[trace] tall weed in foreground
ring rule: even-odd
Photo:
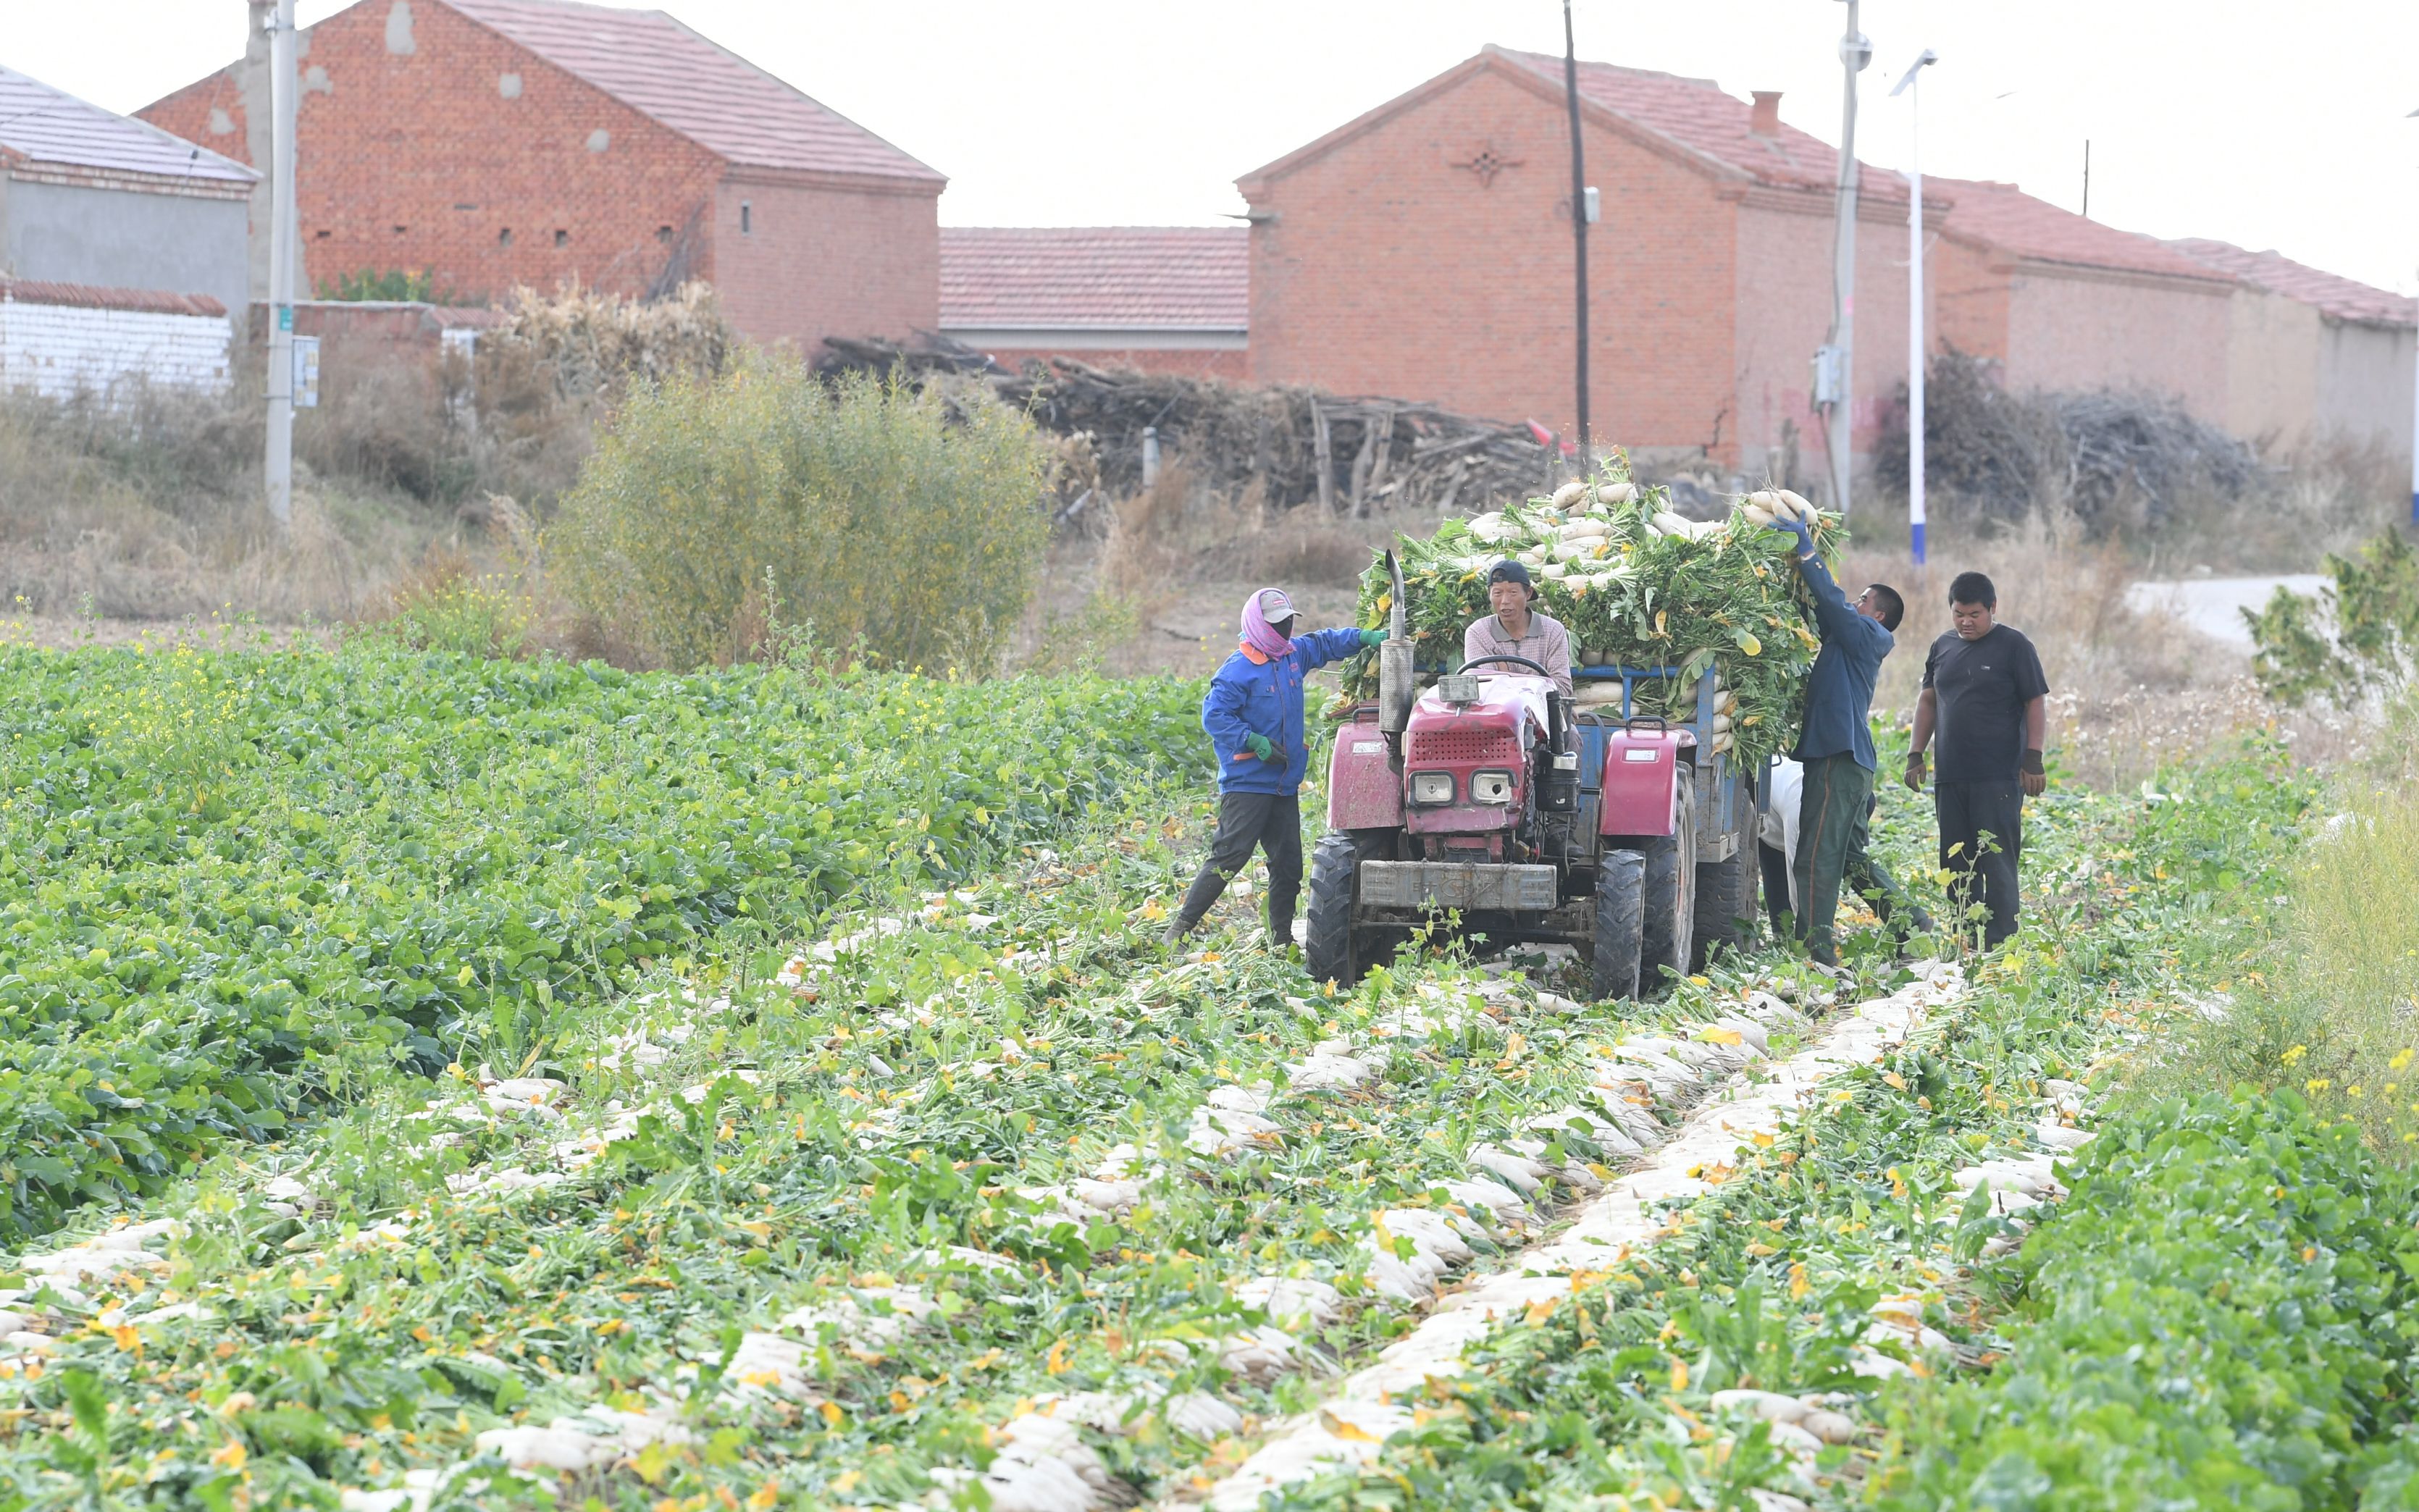
[[[2392,714],[2379,748],[2397,753],[2341,778],[2338,811],[2313,825],[2301,850],[2276,941],[2224,983],[2228,996],[2180,1046],[2153,1083],[2164,1093],[2242,1083],[2293,1090],[2331,1118],[2352,1118],[2379,1146],[2419,1153],[2419,793],[2411,788],[2406,742],[2419,726],[2419,704],[2407,698]]]
[[[942,401],[853,375],[828,384],[794,360],[762,357],[710,379],[680,375],[635,393],[567,501],[556,536],[562,582],[579,607],[676,668],[743,659],[759,652],[772,594],[788,618],[814,625],[817,640],[900,667],[986,664],[1025,609],[1049,529],[1043,486],[1053,451],[1025,417],[993,405],[954,411]]]

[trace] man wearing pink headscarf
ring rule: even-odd
[[[1292,944],[1292,924],[1302,872],[1299,790],[1307,766],[1303,683],[1308,671],[1384,640],[1385,630],[1345,627],[1292,637],[1295,609],[1284,590],[1267,587],[1253,594],[1241,609],[1240,645],[1214,675],[1203,702],[1201,724],[1213,742],[1220,771],[1221,808],[1211,849],[1163,937],[1172,944],[1194,928],[1257,847],[1267,853],[1271,879],[1267,909],[1271,944],[1281,949]]]

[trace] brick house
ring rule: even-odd
[[[2175,395],[2199,419],[2227,423],[2230,316],[2234,279],[2149,238],[2105,225],[2026,194],[2009,183],[1927,177],[1925,189],[1950,201],[1942,234],[1930,257],[1932,310],[1928,331],[1935,341],[2001,363],[2003,383],[2017,390],[2139,388]]]
[[[120,306],[128,291],[160,291],[170,296],[200,296],[222,310],[242,306],[247,201],[256,176],[250,168],[143,122],[116,115],[15,71],[0,68],[0,278],[99,289]],[[137,299],[123,314],[154,316],[161,301]],[[170,301],[166,315],[192,319],[193,306]],[[104,308],[86,301],[49,306],[78,311]]]
[[[2337,439],[2407,454],[2412,440],[2414,340],[2419,338],[2419,301],[2297,263],[2273,251],[2254,252],[2211,239],[2166,241],[2167,248],[2236,280],[2230,304],[2227,426],[2241,436],[2273,440],[2287,446]]]
[[[1426,399],[1470,413],[1573,430],[1573,335],[1568,136],[1561,59],[1493,47],[1238,181],[1251,210],[1251,376]],[[1590,231],[1592,429],[1656,462],[1690,462],[1810,484],[1826,471],[1822,425],[1810,405],[1810,359],[1829,327],[1836,149],[1780,121],[1778,93],[1742,101],[1705,80],[1584,62],[1579,67],[1587,177],[1601,192],[1601,221]],[[1892,389],[1905,375],[1904,179],[1867,167],[1859,205],[1855,445],[1869,454]]]
[[[963,228],[942,228],[940,331],[1013,368],[1025,359],[1063,355],[1096,364],[1126,364],[1148,370],[1238,379],[1247,378],[1247,332],[1250,301],[1249,236],[1243,227]]]
[[[904,336],[937,325],[939,173],[662,13],[548,0],[362,0],[303,32],[298,158],[301,292],[347,273],[387,269],[426,270],[454,295],[500,295],[517,285],[549,289],[573,280],[636,296],[699,277],[714,283],[735,327],[753,339],[811,350],[826,334]],[[248,162],[266,158],[266,54],[258,48],[244,59],[146,108],[145,120]],[[254,296],[265,293],[264,215],[254,215]]]

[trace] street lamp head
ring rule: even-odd
[[[1926,48],[1905,71],[1889,93],[1893,98],[1913,86],[1921,69],[1939,61],[1934,50]]]
[[[1861,72],[1870,65],[1873,51],[1871,39],[1860,32],[1853,32],[1844,37],[1839,45],[1839,55],[1851,71]]]

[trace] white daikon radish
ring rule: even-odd
[[[1638,487],[1634,483],[1623,482],[1601,486],[1596,490],[1596,498],[1599,502],[1608,505],[1618,505],[1635,501],[1639,495]]]
[[[1792,509],[1796,517],[1802,522],[1810,525],[1818,522],[1819,513],[1814,505],[1801,496],[1790,490],[1778,490],[1777,497]]]
[[[1667,535],[1694,536],[1693,522],[1671,510],[1658,511],[1652,516],[1650,523],[1659,533]]]
[[[1742,506],[1741,513],[1749,523],[1759,528],[1769,528],[1776,518],[1770,510],[1753,502],[1749,502]]]
[[[1552,495],[1551,501],[1556,508],[1566,508],[1581,501],[1586,496],[1590,486],[1583,480],[1576,480],[1564,485]]]

